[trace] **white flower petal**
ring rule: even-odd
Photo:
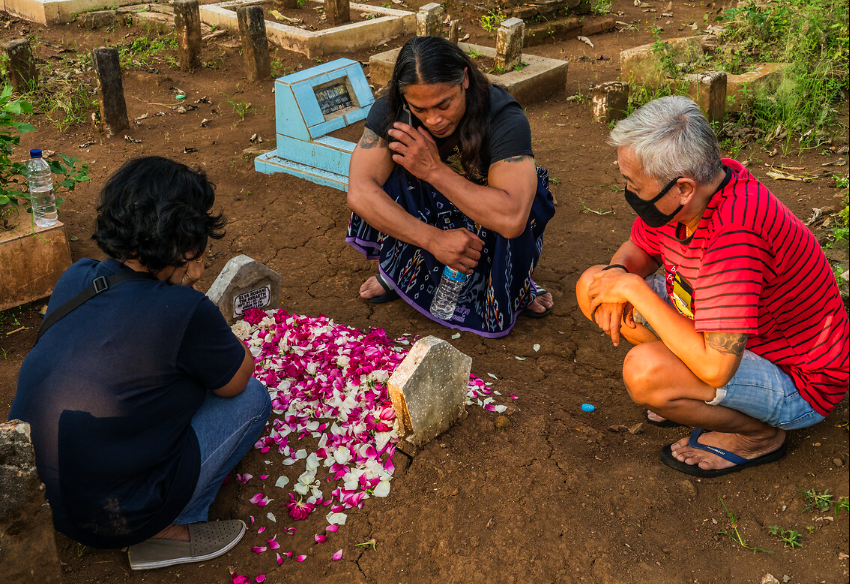
[[[289,478],[284,475],[281,475],[277,480],[275,484],[276,487],[284,488],[289,482]]]

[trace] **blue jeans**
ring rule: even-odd
[[[179,525],[207,521],[209,510],[225,477],[247,453],[259,437],[271,414],[271,400],[266,387],[253,376],[244,391],[237,396],[226,398],[210,393],[194,416],[191,423],[199,442],[201,458],[200,474],[192,497],[178,518],[171,523]]]
[[[816,412],[808,402],[802,397],[791,378],[775,364],[752,352],[745,350],[738,368],[732,379],[724,387],[717,388],[716,398],[706,404],[719,405],[744,413],[773,427],[789,430],[799,429],[811,426],[823,420],[824,416]],[[667,293],[665,279],[658,275],[652,275],[645,279],[650,288],[672,306],[673,304]],[[635,320],[657,335],[650,325],[641,316]]]

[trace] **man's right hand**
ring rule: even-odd
[[[435,233],[433,243],[427,248],[435,257],[442,264],[467,275],[471,274],[473,269],[477,266],[483,247],[483,241],[476,235],[464,228],[445,230]]]
[[[634,329],[636,325],[633,317],[634,313],[633,306],[629,303],[603,303],[598,306],[593,316],[596,323],[612,340],[614,346],[618,346],[621,338],[620,329],[623,323],[630,328]]]

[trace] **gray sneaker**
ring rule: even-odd
[[[188,524],[190,542],[185,542],[166,539],[151,539],[129,547],[128,554],[131,570],[142,570],[160,568],[180,564],[210,560],[224,554],[233,548],[242,538],[248,528],[242,520],[220,521]]]

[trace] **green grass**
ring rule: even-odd
[[[500,9],[493,8],[480,17],[480,23],[483,29],[491,33],[497,30],[500,24],[504,21],[506,17]]]
[[[790,547],[793,549],[796,547],[802,547],[802,535],[798,531],[782,529],[778,526],[775,525],[768,528],[768,532],[772,535],[777,536],[783,543],[786,547]]]

